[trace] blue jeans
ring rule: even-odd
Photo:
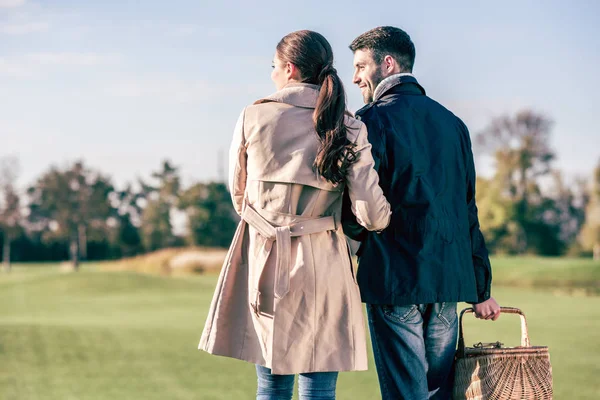
[[[428,399],[445,400],[451,398],[453,378],[453,366],[458,330],[456,303],[436,303],[404,306],[381,305],[367,304],[367,310],[371,337],[382,397],[383,400],[424,400]]]
[[[299,374],[299,400],[335,400],[335,395],[338,372],[317,372],[313,373],[305,373]],[[272,374],[270,369],[262,366],[256,365],[258,381],[257,400],[291,400],[293,393],[295,375],[276,375]]]

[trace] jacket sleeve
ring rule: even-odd
[[[229,175],[228,184],[235,211],[241,216],[243,202],[245,193],[247,174],[247,155],[246,151],[247,147],[244,134],[244,124],[245,108],[239,117],[235,127],[232,141],[229,152]]]
[[[468,130],[464,124],[462,124],[467,146],[466,152],[467,188],[466,198],[468,211],[468,219],[470,234],[473,264],[477,288],[478,304],[490,298],[491,294],[491,285],[492,277],[491,266],[488,253],[478,219],[478,212],[475,198],[476,176],[471,143]]]
[[[385,147],[382,138],[382,133],[380,128],[378,119],[372,107],[366,107],[356,113],[361,115],[361,122],[365,124],[367,131],[367,139],[371,146],[371,154],[374,163],[373,168],[379,173],[379,169],[381,165],[381,161],[384,157],[385,153]],[[342,209],[342,224],[345,235],[354,240],[362,242],[366,240],[368,232],[357,220],[352,208],[352,202],[349,195],[349,190],[347,186],[344,195]]]
[[[390,205],[386,199],[379,184],[379,178],[375,166],[375,161],[371,151],[372,147],[368,140],[366,126],[360,122],[359,132],[357,137],[355,150],[359,159],[350,166],[347,178],[347,189],[346,205],[355,217],[357,222],[369,231],[379,231],[384,229],[388,226],[391,214]]]

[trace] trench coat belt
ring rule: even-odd
[[[261,236],[265,237],[267,240],[275,242],[277,252],[275,276],[275,284],[274,293],[277,298],[283,298],[289,291],[290,280],[289,276],[291,264],[291,237],[306,235],[337,229],[334,217],[330,216],[304,220],[300,221],[284,226],[274,226],[262,215],[250,205],[247,204],[242,214],[242,219],[255,228]],[[256,281],[256,289],[258,292],[258,278]],[[255,312],[258,305],[259,304],[254,304]],[[261,271],[265,265],[260,265]],[[266,263],[266,257],[263,261]]]

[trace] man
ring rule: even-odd
[[[497,320],[501,309],[490,295],[491,268],[483,237],[480,231],[475,200],[475,172],[469,133],[462,121],[442,106],[425,95],[425,91],[412,74],[415,55],[414,45],[406,31],[393,27],[378,27],[361,35],[349,45],[354,54],[355,73],[352,80],[361,90],[366,106],[356,113],[367,126],[381,186],[392,207],[392,218],[389,227],[380,234],[368,233],[356,226],[346,204],[344,215],[344,228],[348,236],[360,241],[358,278],[362,299],[366,303],[374,353],[383,399],[421,400],[430,398],[449,399],[451,395],[453,359],[457,340],[457,302],[463,301],[472,303],[477,318]]]

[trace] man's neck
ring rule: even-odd
[[[377,86],[374,92],[373,97],[373,101],[375,101],[386,91],[390,88],[396,85],[395,81],[398,77],[405,76],[415,76],[411,73],[407,73],[403,72],[399,73],[390,75],[382,80]]]

